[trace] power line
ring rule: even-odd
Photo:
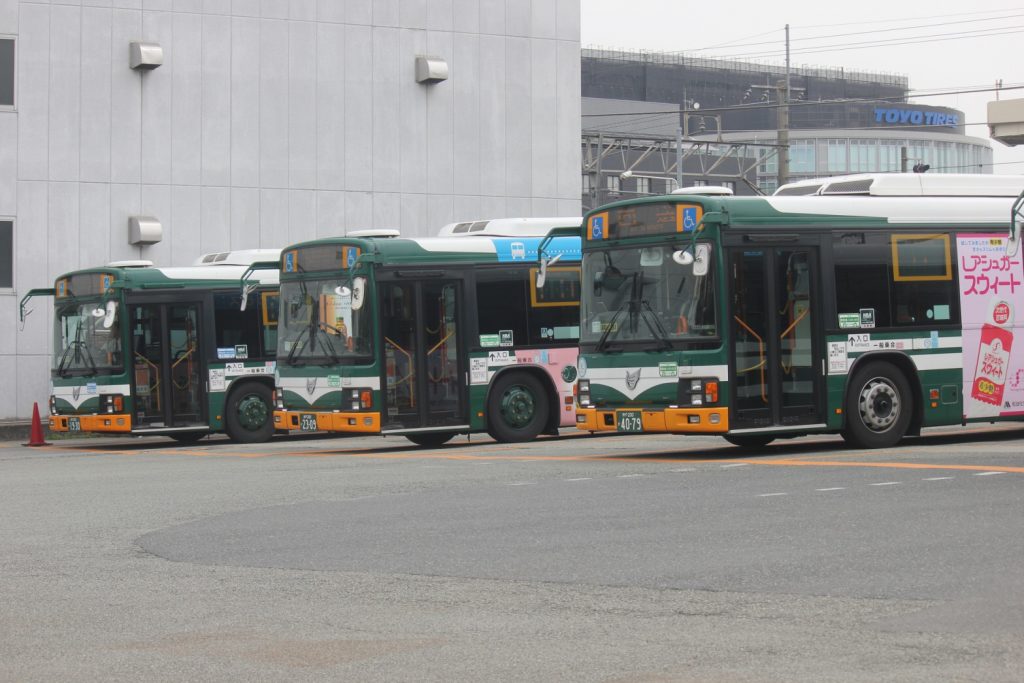
[[[826,47],[812,47],[791,49],[791,54],[817,54],[829,52],[863,49],[878,47],[890,47],[951,40],[957,40],[1017,34],[1023,32],[1024,26],[1018,25],[1010,27],[1002,27],[961,32],[951,32],[901,38],[885,39],[877,41],[864,41],[842,44]],[[776,50],[728,55],[720,58],[737,60],[758,58],[777,57],[785,54],[785,50]]]
[[[906,21],[915,21],[921,19],[921,15],[912,17],[881,19],[869,21],[857,22],[846,22],[830,24],[802,25],[792,27],[794,28],[828,28],[836,26],[845,26],[868,25],[894,23]],[[1020,10],[1024,10],[1024,7],[1012,7],[995,10],[990,10],[954,13],[942,15],[931,15],[927,17],[933,19],[966,16],[977,16],[983,14],[995,14]]]
[[[994,21],[1022,17],[1024,14],[1011,14],[998,17],[975,19],[952,22],[945,22],[879,29],[831,34],[826,34],[793,38],[790,44],[852,36],[893,32],[907,31],[920,28],[947,27],[956,24],[963,24]],[[725,47],[752,47],[762,45],[777,45],[779,40],[764,41],[742,44],[726,44],[718,46],[693,50],[688,52],[698,52]],[[810,49],[812,47],[794,47],[790,52],[798,52]],[[994,31],[1004,27],[993,27],[986,29],[977,29]],[[918,36],[908,36],[904,39],[911,39]],[[894,40],[902,40],[905,38],[895,38]],[[773,51],[769,54],[778,54]]]
[[[999,15],[976,19],[970,19],[913,26],[894,27],[883,29],[878,29],[872,32],[886,32],[906,30],[930,26],[944,26],[954,24],[993,21],[1015,17],[1021,15],[1005,13],[1023,11],[1024,7],[1012,7],[998,10],[991,10],[976,12],[966,12],[941,15],[917,16],[898,19],[887,19],[858,22],[846,22],[834,24],[797,25],[791,28],[798,29],[832,28],[838,26],[848,28],[852,26],[873,26],[912,21],[929,20],[959,17],[977,17],[981,15]],[[766,41],[750,43],[741,43],[740,41],[782,31],[784,29],[779,28],[739,38],[729,42],[689,50],[668,52],[667,54],[681,54],[689,52],[703,52],[724,47],[746,47],[767,44],[777,44],[778,41]],[[830,36],[818,35],[795,40],[811,40],[822,39]],[[847,35],[857,35],[853,34],[837,34],[838,36]],[[871,33],[871,30],[858,33]]]

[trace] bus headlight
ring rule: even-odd
[[[373,393],[371,389],[365,388],[356,388],[349,390],[349,398],[352,410],[366,410],[372,408],[373,404]]]
[[[684,379],[679,381],[678,398],[680,406],[690,406],[694,407],[717,403],[719,398],[719,384],[718,379],[704,378]]]
[[[124,397],[120,394],[102,394],[99,398],[99,412],[111,414],[123,412],[124,406]]]
[[[285,407],[283,400],[283,390],[278,388],[274,390],[274,401],[275,409],[283,411]]]
[[[585,407],[591,405],[589,380],[582,379],[577,381],[577,399],[580,406]]]
[[[56,399],[55,395],[50,395],[49,400],[49,410],[51,415],[57,415]]]

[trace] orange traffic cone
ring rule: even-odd
[[[47,442],[45,442],[38,407],[38,403],[33,403],[33,413],[30,438],[29,442],[22,445],[33,447],[38,446],[51,445]]]

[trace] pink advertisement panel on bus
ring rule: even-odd
[[[957,236],[957,245],[962,329],[964,414],[969,418],[1017,415],[1024,414],[1024,339],[1015,333],[1024,312],[1024,273],[1021,254],[1010,257],[1006,255],[1007,236],[1003,234],[961,234]]]

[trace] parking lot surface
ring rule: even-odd
[[[837,437],[804,437],[745,452],[713,437],[583,435],[572,431],[526,444],[499,444],[478,435],[435,449],[416,448],[401,438],[290,437],[245,447],[216,436],[186,447],[163,439],[76,439],[32,449],[11,442],[0,446],[0,680],[212,680],[216,679],[701,681],[714,680],[957,680],[1018,681],[1024,674],[1024,428],[940,429],[885,451],[850,450]]]

